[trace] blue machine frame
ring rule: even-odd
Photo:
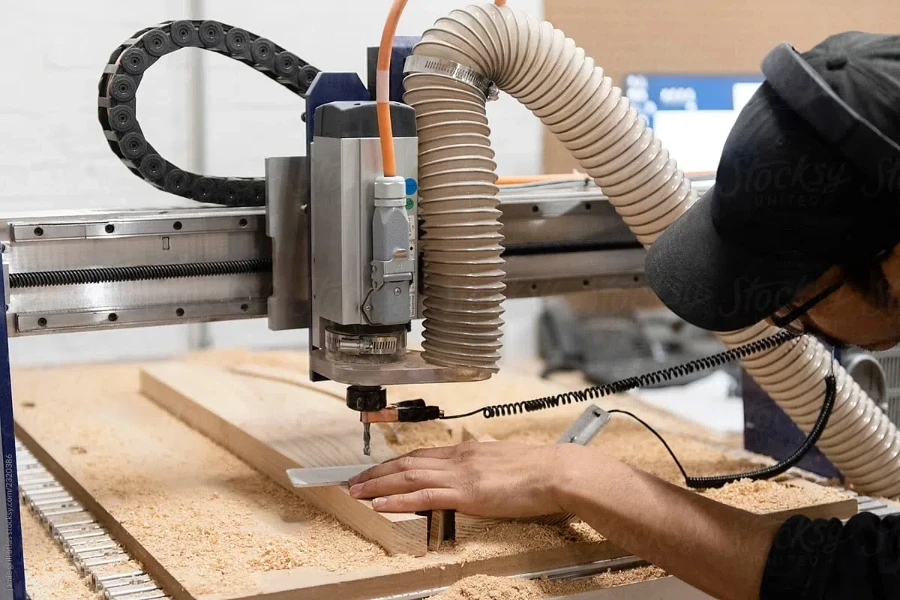
[[[2,558],[0,569],[3,578],[0,587],[0,599],[25,600],[26,596],[17,471],[9,350],[6,319],[3,319],[0,331],[3,341],[0,345],[0,447],[3,457],[4,492],[2,496],[5,518],[0,529],[0,551]],[[2,279],[0,279],[0,296],[5,296]]]

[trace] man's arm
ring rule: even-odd
[[[535,446],[501,442],[465,444],[453,447],[421,450],[377,466],[351,480],[351,493],[358,498],[373,498],[376,510],[391,512],[451,509],[474,515],[513,518],[572,511],[617,545],[645,559],[711,595],[728,600],[758,598],[766,558],[780,522],[723,505],[618,462],[593,449],[574,445]]]
[[[759,599],[762,576],[770,546],[781,522],[721,504],[618,462],[589,451],[577,459],[573,469],[567,469],[569,479],[561,487],[561,504],[618,545],[715,597],[726,599]]]

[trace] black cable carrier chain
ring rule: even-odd
[[[210,177],[189,172],[164,159],[146,140],[136,117],[136,93],[145,72],[161,57],[184,48],[197,48],[222,54],[256,69],[303,98],[319,70],[269,40],[242,29],[211,20],[177,20],[163,23],[137,32],[112,53],[99,84],[98,116],[108,142],[113,151],[134,174],[161,190],[198,201],[233,206],[261,206],[265,204],[265,179],[259,178]]]

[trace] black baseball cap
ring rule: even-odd
[[[714,331],[730,331],[747,327],[773,314],[834,265],[860,265],[900,240],[900,36],[850,32],[833,36],[802,55],[786,43],[773,49],[763,62],[764,82],[740,114],[724,146],[714,185],[656,240],[647,256],[646,274],[652,288],[668,308],[690,323]]]

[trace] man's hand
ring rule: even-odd
[[[373,508],[383,512],[411,512],[438,509],[453,509],[469,515],[508,518],[531,517],[563,512],[558,499],[559,486],[565,480],[564,467],[580,447],[561,445],[538,446],[506,442],[470,443],[455,446],[417,450],[369,469],[349,481],[351,495],[356,498],[373,498]]]

